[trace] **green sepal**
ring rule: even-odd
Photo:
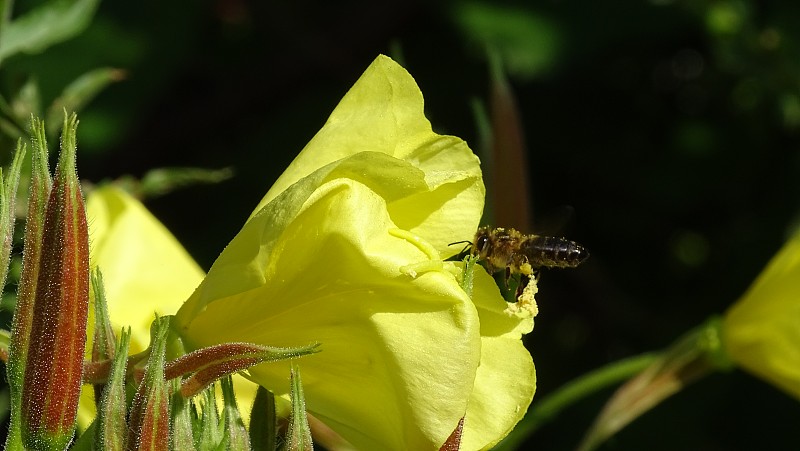
[[[307,416],[304,394],[298,366],[292,365],[291,372],[291,416],[287,436],[287,445],[286,449],[290,451],[306,451],[313,450],[313,446],[310,429]]]
[[[201,393],[203,398],[201,403],[202,407],[200,413],[197,432],[197,447],[198,451],[215,451],[219,446],[223,438],[223,433],[217,408],[215,394],[215,386],[212,385]]]
[[[94,337],[92,352],[92,361],[97,362],[108,359],[113,359],[115,355],[116,341],[112,324],[110,319],[106,297],[102,273],[98,267],[92,271],[91,278],[92,291],[94,295],[94,310],[95,314]]]
[[[172,391],[171,416],[172,420],[171,443],[171,450],[176,451],[197,451],[193,429],[194,429],[194,423],[198,420],[196,411],[193,403],[191,399],[185,398],[179,394],[180,380],[176,379],[171,381]]]
[[[234,451],[250,451],[251,447],[247,430],[238,408],[234,390],[232,378],[229,375],[220,379],[220,383],[222,391],[224,403],[223,412],[224,428],[224,441],[227,442],[227,449]]]
[[[91,284],[94,302],[94,335],[92,345],[91,362],[99,362],[114,359],[115,353],[115,336],[108,311],[106,298],[102,274],[99,268],[95,268],[91,273]],[[95,403],[99,405],[101,401],[101,395],[104,390],[104,383],[96,383],[94,386]],[[84,371],[84,381],[86,382],[87,371],[85,366]]]

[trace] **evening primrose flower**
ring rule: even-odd
[[[722,324],[722,335],[724,347],[730,359],[741,367],[775,385],[796,398],[800,399],[800,232],[797,232],[772,259],[741,299],[726,312]]]
[[[460,138],[435,134],[424,116],[422,94],[409,74],[389,58],[380,55],[338,105],[327,122],[268,192],[246,224],[218,258],[201,284],[176,314],[173,326],[192,349],[238,340],[274,346],[298,346],[319,342],[323,351],[296,361],[302,372],[308,410],[359,449],[438,449],[464,417],[462,450],[490,447],[508,433],[525,412],[536,387],[532,360],[519,338],[533,328],[532,318],[511,316],[491,277],[478,268],[471,298],[459,285],[459,265],[441,260],[459,251],[447,244],[473,237],[483,209],[484,191],[478,159]],[[280,395],[289,392],[289,362],[276,362],[251,368],[250,378]]]

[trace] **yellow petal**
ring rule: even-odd
[[[494,279],[485,272],[482,267],[476,267],[474,275],[473,300],[477,308],[481,325],[481,358],[476,377],[474,389],[470,397],[462,440],[462,450],[489,449],[509,433],[525,414],[532,400],[536,387],[536,376],[532,357],[521,341],[521,336],[531,331],[533,327],[533,318],[521,319],[506,312],[507,305],[500,294]]]
[[[775,256],[740,300],[727,311],[723,321],[723,336],[725,348],[732,360],[745,369],[774,384],[800,400],[800,233],[796,233]]]

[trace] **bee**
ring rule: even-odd
[[[479,229],[470,245],[470,253],[485,262],[488,272],[493,273],[505,268],[507,277],[514,274],[520,274],[525,279],[535,275],[540,268],[575,268],[589,257],[588,251],[578,243],[562,238],[543,236],[533,234],[527,235],[521,233],[514,229],[496,228],[486,226]]]

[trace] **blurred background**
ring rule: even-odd
[[[501,61],[518,109],[528,162],[526,180],[535,230],[580,241],[593,255],[579,270],[547,271],[541,277],[536,329],[526,339],[537,367],[538,389],[534,403],[569,380],[615,360],[664,347],[712,315],[723,313],[743,292],[798,223],[800,199],[800,4],[772,1],[511,1],[263,2],[240,0],[102,2],[85,31],[40,52],[14,54],[0,66],[0,89],[5,99],[22,98],[35,80],[37,102],[49,106],[75,78],[99,67],[116,68],[109,84],[79,110],[79,162],[82,179],[94,182],[144,174],[160,167],[232,168],[234,177],[216,184],[191,186],[145,201],[206,270],[237,231],[271,184],[322,124],[345,92],[379,52],[391,55],[411,72],[425,95],[427,114],[437,132],[464,137],[477,152],[483,145],[494,61]],[[640,418],[601,448],[609,450],[715,450],[800,449],[800,403],[760,380],[738,370],[704,378]],[[571,450],[611,393],[610,389],[582,401],[529,437],[535,450]],[[45,1],[17,0],[13,15],[22,15]],[[518,199],[520,192],[499,193],[493,202]],[[10,141],[4,137],[1,157],[7,162]]]

